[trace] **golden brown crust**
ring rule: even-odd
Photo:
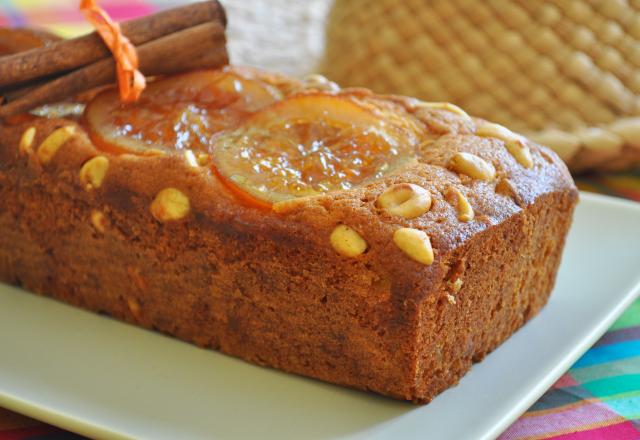
[[[128,154],[116,155],[96,150],[77,121],[40,118],[0,126],[0,198],[7,201],[0,208],[0,279],[97,311],[103,312],[265,365],[414,401],[428,401],[467,371],[472,359],[479,359],[540,309],[551,289],[577,193],[564,164],[551,150],[530,144],[534,167],[524,169],[505,147],[503,141],[475,136],[476,125],[485,123],[445,109],[427,108],[408,98],[375,96],[360,90],[340,91],[388,116],[418,127],[422,143],[417,157],[392,174],[358,188],[298,200],[281,212],[267,212],[241,204],[206,166],[191,166],[182,155],[137,156]],[[408,220],[375,207],[378,196],[393,183],[413,183],[428,190],[433,202],[427,213]],[[412,259],[393,242],[393,232],[404,226],[428,233],[436,259],[428,266]],[[495,167],[495,180],[484,181],[450,171],[447,166],[456,152],[473,153]],[[330,244],[330,235],[339,224],[348,225],[366,241],[367,251],[353,259],[339,255]],[[177,215],[166,221],[150,208],[159,192],[170,187],[188,198],[188,210],[178,199]],[[75,133],[44,165],[37,155],[38,147],[57,127],[76,126]],[[84,163],[100,154],[108,159],[108,169],[98,187],[88,187],[79,174]],[[447,192],[453,187],[465,195],[475,214],[472,221],[461,221],[456,206],[447,201]],[[300,82],[249,71],[288,93],[304,93]],[[18,149],[22,134],[34,126],[33,154]],[[496,332],[480,322],[495,321]],[[462,277],[462,287],[456,287],[456,273]],[[438,357],[439,349],[447,349],[446,357]]]

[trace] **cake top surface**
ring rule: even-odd
[[[89,102],[83,120],[93,142],[103,150],[115,153],[130,153],[142,155],[153,153],[184,155],[205,162],[210,156],[214,172],[242,199],[258,207],[269,208],[272,203],[299,197],[317,195],[337,190],[347,190],[385,175],[415,156],[418,145],[425,137],[424,128],[399,105],[386,101],[374,102],[371,94],[361,90],[341,91],[332,83],[316,78],[306,83],[242,68],[227,68],[216,71],[198,71],[162,79],[151,84],[138,102],[132,105],[121,105],[115,89],[104,91]]]
[[[362,88],[342,88],[320,76],[298,80],[247,68],[227,67],[218,71],[198,71],[161,79],[150,84],[138,104],[122,105],[111,88],[90,96],[81,116],[75,114],[81,107],[49,107],[35,112],[47,117],[23,117],[4,122],[6,127],[20,126],[20,145],[30,138],[33,145],[15,152],[31,152],[40,168],[71,177],[71,183],[125,210],[134,208],[133,200],[146,199],[152,216],[167,228],[183,227],[187,221],[268,235],[303,247],[321,247],[340,258],[356,259],[362,264],[385,260],[400,248],[412,267],[426,268],[473,235],[507,219],[548,193],[577,191],[562,161],[552,152],[503,127],[469,116],[456,106],[446,103],[427,103],[411,98],[376,94]]]

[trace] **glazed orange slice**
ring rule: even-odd
[[[255,111],[280,99],[278,90],[262,82],[244,77],[231,70],[207,70],[172,76],[150,83],[138,101],[132,104],[124,104],[120,102],[117,89],[110,89],[99,94],[86,106],[84,118],[92,140],[99,148],[116,153],[130,153],[145,154],[154,150],[171,151],[182,150],[208,151],[210,140],[213,134],[236,126],[244,119]]]
[[[268,207],[273,203],[293,198],[352,188],[390,172],[411,155],[416,140],[409,130],[391,124],[348,97],[318,93],[298,95],[276,103],[258,112],[249,118],[237,129],[219,134],[213,139],[212,152],[215,172],[235,194],[257,206]]]

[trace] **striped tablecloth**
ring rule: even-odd
[[[598,342],[535,404],[501,436],[500,440],[521,440],[548,439],[581,440],[603,439],[632,440],[640,439],[640,300],[637,300]],[[0,25],[35,25],[44,26],[63,36],[71,36],[86,31],[87,27],[77,10],[77,0],[0,0]],[[81,437],[41,423],[0,408],[0,440],[67,440]],[[640,172],[632,173],[586,177],[577,180],[581,189],[622,197],[640,202]],[[173,0],[104,0],[100,2],[115,20],[123,20],[150,13],[160,8],[181,2]]]

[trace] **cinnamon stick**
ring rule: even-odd
[[[44,31],[28,28],[20,29],[0,28],[0,56],[3,56],[43,46],[59,40],[61,38]]]
[[[14,86],[15,87],[0,88],[0,96],[4,101],[0,100],[0,104],[3,102],[8,102],[13,101],[29,93],[34,90],[40,86],[57,78],[63,75],[62,74],[36,80],[24,85],[18,87]]]
[[[0,57],[0,87],[9,86],[27,82],[41,77],[75,69],[111,56],[110,52],[98,35],[94,32],[87,35],[73,39],[56,42],[45,47]],[[160,12],[156,14],[122,23],[121,27],[123,32],[136,47],[164,36],[208,22],[217,22],[223,29],[226,25],[226,17],[223,9],[217,0],[210,0],[203,2],[191,4]]]
[[[137,47],[141,71],[148,76],[164,75],[199,68],[213,68],[220,67],[228,63],[224,25],[219,22],[210,22],[188,28],[157,39]],[[0,118],[24,112],[45,103],[59,101],[86,90],[114,82],[115,78],[115,61],[108,57],[48,82],[29,91],[19,98],[0,107]]]

